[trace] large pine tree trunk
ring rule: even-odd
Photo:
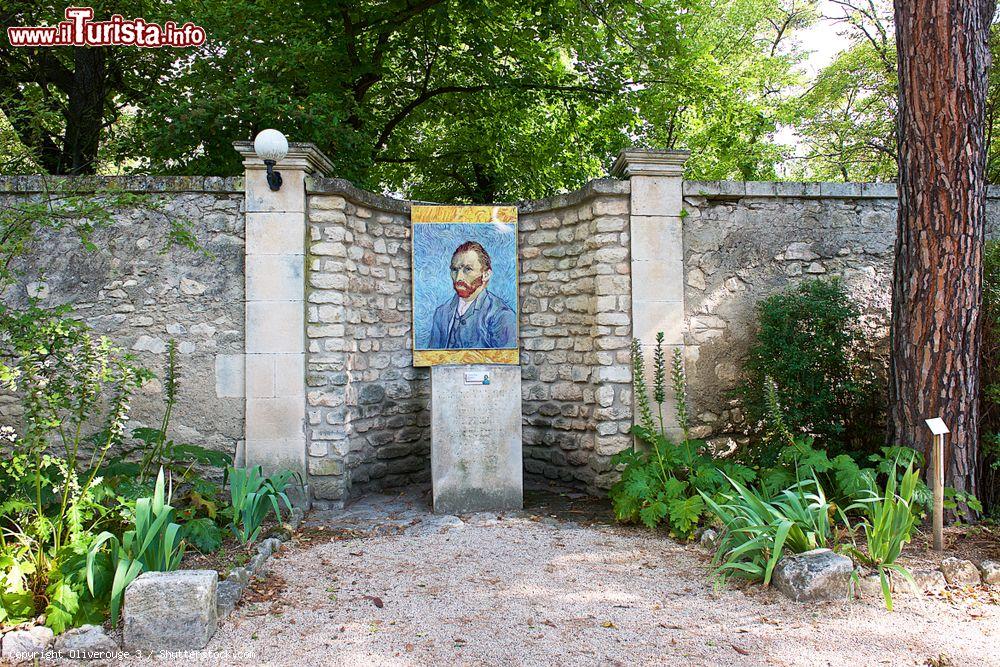
[[[889,442],[915,447],[929,454],[931,438],[923,419],[941,416],[951,430],[945,453],[945,483],[961,491],[974,492],[978,434],[979,349],[986,155],[984,124],[989,59],[988,36],[996,0],[895,0],[895,19],[899,66],[899,207],[891,334]]]

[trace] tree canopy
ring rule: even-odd
[[[0,171],[61,173],[134,172],[232,175],[242,171],[231,143],[276,126],[293,140],[313,142],[334,161],[336,175],[366,188],[428,200],[481,202],[539,197],[571,189],[603,174],[617,152],[627,146],[692,149],[686,176],[695,179],[893,180],[896,176],[896,50],[889,0],[834,0],[837,18],[851,45],[809,81],[801,65],[811,45],[797,36],[819,18],[818,0],[396,0],[173,0],[124,0],[95,2],[96,20],[115,13],[155,21],[192,21],[204,27],[209,38],[202,47],[185,49],[93,48],[15,48],[0,42]],[[60,4],[12,0],[0,8],[2,26],[51,24],[62,18]],[[992,69],[986,128],[991,138],[996,133],[1000,78]],[[990,140],[989,179],[1000,181],[1000,148]],[[797,138],[794,146],[777,138],[789,129]]]
[[[700,178],[771,178],[784,151],[771,137],[789,107],[785,90],[796,81],[794,66],[803,53],[790,41],[794,31],[816,17],[813,1],[737,0],[393,0],[357,2],[345,0],[179,0],[168,4],[134,0],[95,5],[96,19],[116,13],[156,20],[193,21],[207,30],[208,42],[196,50],[147,50],[123,47],[24,49],[0,46],[0,106],[16,139],[45,171],[60,173],[118,169],[176,173],[234,174],[241,170],[230,144],[272,125],[296,140],[314,142],[333,159],[338,175],[365,187],[444,201],[483,201],[541,196],[571,188],[603,173],[616,151],[628,145],[693,148],[691,175]],[[12,2],[0,15],[4,26],[55,23],[62,11],[50,3]],[[84,114],[74,87],[96,71],[99,85],[86,99]],[[92,142],[81,150],[78,135]],[[99,53],[102,63],[88,64]]]

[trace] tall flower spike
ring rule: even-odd
[[[640,413],[640,422],[642,426],[650,431],[654,431],[654,425],[645,378],[645,366],[642,354],[641,344],[638,339],[633,339],[631,348],[633,368],[633,378],[635,389],[635,401]]]
[[[663,331],[656,334],[656,344],[654,352],[654,401],[657,405],[662,406],[666,399],[665,388],[665,382],[666,370],[664,353],[663,349],[664,335]]]
[[[684,434],[685,441],[689,439],[689,430],[688,407],[686,397],[686,377],[683,359],[683,354],[679,348],[675,348],[672,353],[671,370],[672,387],[675,395],[676,403],[676,412],[678,424]]]

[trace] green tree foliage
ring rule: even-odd
[[[878,181],[893,180],[896,172],[895,116],[897,92],[896,54],[892,23],[892,3],[882,0],[843,0],[837,2],[840,31],[850,39],[850,46],[835,57],[833,61],[819,72],[816,78],[800,98],[794,125],[804,144],[804,159],[792,170],[795,177],[819,180]]]
[[[109,71],[103,114],[102,154],[108,164],[158,172],[232,174],[242,170],[231,144],[272,125],[296,140],[314,142],[335,161],[336,175],[371,189],[404,192],[415,197],[445,201],[484,201],[542,196],[573,187],[602,174],[618,149],[638,143],[658,148],[690,147],[694,152],[689,174],[696,178],[769,178],[782,152],[769,138],[785,110],[783,91],[796,80],[792,69],[799,56],[791,36],[815,17],[814,0],[531,0],[515,3],[492,0],[301,0],[293,9],[278,0],[179,0],[153,8],[135,0],[116,4],[114,10],[153,19],[191,20],[205,27],[209,41],[198,50],[106,49]],[[48,172],[67,169],[52,147],[72,126],[57,84],[39,74],[68,70],[73,49],[21,51],[8,49],[0,54],[10,66],[0,77],[0,88],[9,91],[2,109],[19,137]],[[21,2],[3,16],[7,25],[58,19],[62,8]],[[111,9],[100,2],[94,8],[99,19]]]
[[[0,41],[0,113],[0,168],[7,173],[26,173],[38,169],[51,174],[91,174],[97,172],[102,152],[108,151],[117,139],[117,133],[127,126],[122,114],[128,106],[139,104],[159,85],[160,79],[172,66],[178,54],[171,49],[148,49],[129,47],[43,47],[37,48],[13,47],[6,38],[6,27],[52,25],[62,20],[67,3],[32,0],[5,0],[0,6],[0,23],[4,36]],[[78,4],[94,8],[95,20],[106,20],[114,13],[158,23],[179,17],[171,14],[183,5],[152,0],[97,0]],[[29,164],[37,169],[24,169]]]
[[[809,180],[894,181],[897,173],[896,116],[898,93],[897,60],[893,21],[893,6],[891,0],[835,0],[836,11],[832,13],[851,45],[835,57],[831,63],[821,70],[798,100],[788,122],[802,140],[803,150],[790,171],[791,177]],[[1000,134],[1000,71],[995,67],[990,69],[986,124],[989,139],[988,146],[987,179],[992,183],[1000,182],[1000,143],[992,140]],[[994,25],[991,32],[990,48],[995,60],[1000,51],[1000,26]]]

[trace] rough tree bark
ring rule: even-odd
[[[105,108],[109,94],[106,49],[76,47],[74,55],[75,64],[72,83],[67,91],[67,103],[64,109],[65,125],[63,152],[59,173],[74,174],[95,174],[99,148],[105,120]]]
[[[945,452],[945,483],[959,490],[974,493],[978,434],[979,354],[986,155],[984,124],[989,60],[988,37],[996,0],[895,0],[895,19],[899,66],[898,146],[899,150],[899,199],[891,333],[889,442],[930,452],[931,438],[923,419],[940,415],[952,431]]]

